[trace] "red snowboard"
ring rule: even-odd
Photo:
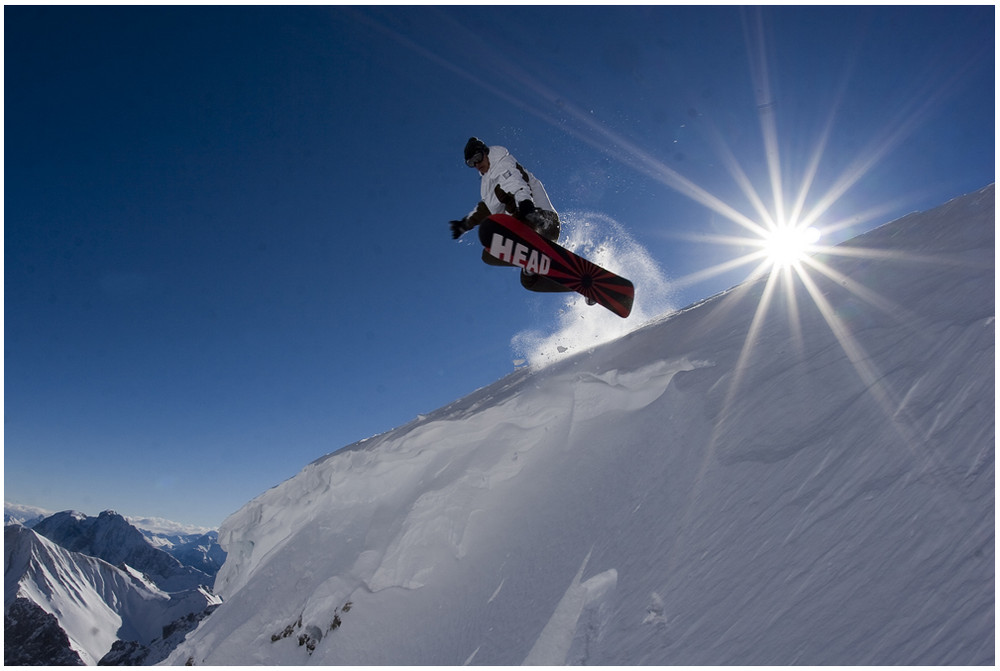
[[[582,295],[589,300],[600,304],[623,318],[630,314],[634,298],[634,285],[630,281],[611,272],[541,236],[530,227],[513,217],[505,214],[496,214],[488,217],[479,225],[479,238],[488,254],[500,260],[523,269]]]

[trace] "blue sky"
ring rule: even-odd
[[[772,212],[775,189],[765,146],[777,147],[782,200],[793,198],[808,180],[807,204],[831,201],[818,221],[832,244],[914,210],[925,209],[994,182],[994,8],[988,7],[813,8],[559,7],[242,7],[5,7],[4,255],[5,499],[46,508],[158,516],[209,527],[322,454],[400,425],[492,382],[514,369],[511,338],[523,329],[552,329],[562,298],[525,293],[511,271],[483,266],[474,240],[451,241],[447,221],[466,214],[478,201],[478,176],[462,164],[461,149],[471,134],[506,147],[544,182],[557,209],[573,222],[576,213],[598,213],[622,225],[672,280],[669,303],[681,307],[734,285],[749,272],[745,267],[692,283],[685,279],[736,256],[738,249],[697,240],[697,236],[746,233],[719,211],[721,202],[752,218],[755,211],[726,163],[730,155]]]

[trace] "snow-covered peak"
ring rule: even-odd
[[[145,641],[156,639],[165,623],[160,617],[150,619],[148,602],[158,600],[166,603],[170,597],[140,581],[136,581],[127,573],[100,559],[69,551],[28,529],[17,526],[5,527],[5,607],[17,597],[23,597],[58,617],[59,624],[67,633],[71,646],[86,664],[94,664],[106,653],[117,638]]]
[[[158,517],[134,516],[124,516],[125,520],[149,538],[154,545],[169,545],[188,542],[194,537],[198,537],[215,532],[211,528],[181,523]],[[38,507],[4,501],[5,524],[19,524],[30,527],[42,519],[54,515],[54,511]],[[89,516],[81,512],[73,510],[62,511],[81,521]],[[107,513],[117,515],[116,511],[108,510]]]
[[[170,554],[151,545],[142,533],[116,512],[108,510],[103,512],[96,518],[68,511],[55,514],[37,523],[33,528],[37,533],[50,539],[66,549],[102,559],[116,566],[127,564],[138,569],[147,575],[162,589],[168,592],[174,592],[197,588],[202,585],[212,587],[214,577],[195,567],[186,565]]]
[[[994,190],[990,188],[882,227],[837,254],[820,254],[821,269],[789,287],[753,282],[662,318],[606,345],[534,371],[525,369],[398,429],[330,454],[253,500],[224,522],[219,537],[230,555],[215,584],[227,600],[167,660],[203,664],[822,664],[989,664],[993,662],[994,498]]]
[[[220,598],[201,588],[170,594],[162,590],[142,572],[126,564],[116,567],[101,559],[68,550],[31,530],[19,525],[5,526],[5,653],[20,664],[70,663],[74,653],[84,664],[95,665],[118,640],[133,641],[140,645],[149,644],[164,635],[164,628],[177,620],[218,605]],[[44,645],[39,645],[38,632],[41,628],[47,632]]]

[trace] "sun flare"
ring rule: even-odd
[[[820,238],[820,231],[814,227],[783,226],[770,231],[763,237],[762,245],[768,259],[774,268],[778,269],[799,264],[808,254]]]

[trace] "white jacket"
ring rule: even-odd
[[[555,211],[541,182],[521,166],[517,162],[505,147],[497,146],[490,146],[488,156],[491,168],[481,177],[481,203],[469,216],[472,221],[477,224],[486,216],[503,212],[510,214],[516,212],[517,204],[525,200],[531,200],[537,209]],[[483,213],[483,205],[490,211]]]

